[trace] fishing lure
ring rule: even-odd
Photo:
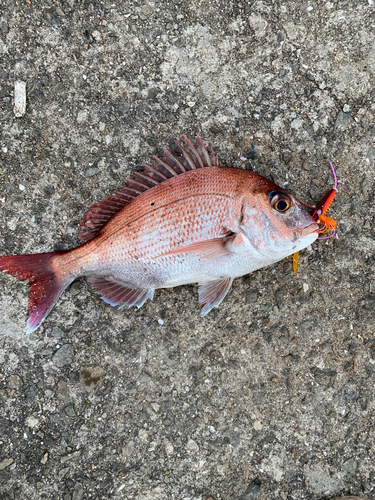
[[[332,163],[330,163],[334,178],[334,187],[326,193],[324,197],[320,201],[315,208],[309,206],[302,202],[305,205],[314,210],[312,216],[316,223],[319,225],[319,229],[316,231],[320,234],[325,234],[332,233],[327,236],[320,237],[317,239],[328,239],[334,236],[336,231],[337,222],[331,218],[326,215],[337,193],[337,178],[335,170]],[[292,255],[293,263],[293,268],[294,274],[296,274],[298,265],[299,256],[299,252],[297,252]]]
[[[334,176],[335,183],[333,188],[329,191],[326,194],[318,204],[315,209],[313,213],[313,217],[316,222],[323,225],[317,232],[321,234],[332,232],[328,237],[320,237],[317,239],[327,239],[333,237],[335,233],[335,229],[337,225],[336,221],[326,216],[326,214],[332,203],[337,193],[337,177],[332,163],[330,163],[331,168]]]

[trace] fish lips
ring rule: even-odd
[[[318,231],[319,227],[314,221],[313,223],[304,228],[301,229],[297,231],[296,232],[299,238],[304,238],[307,236],[318,236],[317,229]]]

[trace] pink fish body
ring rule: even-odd
[[[148,298],[153,299],[155,289],[194,283],[199,283],[199,299],[202,316],[221,303],[231,286],[233,279],[273,263],[311,244],[317,237],[318,226],[294,196],[271,181],[251,171],[219,166],[217,156],[212,152],[210,157],[199,136],[197,149],[185,136],[181,157],[175,157],[165,149],[163,159],[156,158],[153,168],[145,164],[145,171],[135,173],[135,179],[130,179],[125,187],[110,198],[94,205],[82,220],[80,238],[83,244],[71,251],[0,257],[0,269],[30,284],[28,332],[35,330],[47,315],[65,288],[79,276],[86,276],[105,301],[112,305],[141,307]]]

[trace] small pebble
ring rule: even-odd
[[[346,112],[342,111],[340,111],[337,116],[336,119],[334,128],[337,129],[345,129],[349,127],[354,121],[350,114]]]
[[[37,418],[30,416],[31,417],[27,417],[24,424],[33,429],[37,428],[39,425],[39,421]]]
[[[134,441],[129,441],[122,449],[122,455],[126,456],[124,457],[129,457],[134,453],[135,447]]]
[[[14,113],[16,117],[21,117],[25,115],[26,111],[26,82],[22,81],[16,81],[14,85]]]
[[[51,196],[55,193],[55,187],[52,185],[49,185],[45,186],[43,190],[46,195]]]
[[[11,375],[8,381],[8,387],[11,389],[19,390],[22,387],[23,383],[22,378],[17,375]]]
[[[141,441],[143,441],[147,440],[148,436],[148,434],[146,430],[144,429],[140,429],[138,433],[138,435]]]
[[[52,336],[56,338],[64,338],[66,335],[64,331],[63,331],[58,327],[54,327],[52,331]]]
[[[74,351],[72,346],[68,344],[65,344],[59,349],[58,350],[53,357],[53,362],[60,368],[66,365],[71,363],[73,360]]]
[[[3,470],[14,462],[14,459],[12,458],[8,458],[10,459],[5,459],[0,462],[0,470]]]
[[[99,173],[99,169],[96,167],[90,167],[85,170],[85,174],[87,177],[91,177]]]

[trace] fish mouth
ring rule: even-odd
[[[300,230],[296,231],[297,234],[299,238],[303,238],[316,232],[319,228],[318,223],[317,225],[314,221],[313,223]]]

